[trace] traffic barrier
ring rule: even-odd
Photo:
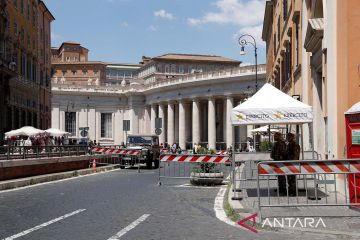
[[[170,179],[174,180],[179,179],[190,179],[190,183],[197,184],[213,185],[217,184],[222,183],[225,178],[229,175],[231,171],[230,166],[231,160],[229,155],[219,155],[197,154],[166,154],[162,153],[160,156],[159,177],[159,185],[163,184],[161,183],[162,179]]]
[[[222,155],[226,155],[229,153],[226,151],[219,151],[215,154]]]
[[[243,189],[247,189],[257,181],[258,175],[258,169],[257,164],[261,162],[271,160],[270,156],[270,152],[242,152],[238,153],[235,153],[234,160],[235,158],[234,167],[232,173],[234,177],[232,178],[233,182],[233,193],[232,200],[239,200],[243,199],[243,194],[241,193]],[[312,159],[313,155],[316,161],[319,156],[315,150],[314,155],[312,151],[304,151],[303,155],[305,159]],[[259,178],[261,180],[269,180],[261,175]],[[271,178],[274,180],[274,177]]]
[[[258,169],[257,182],[257,199],[260,215],[265,215],[262,211],[276,207],[322,207],[326,206],[339,207],[360,207],[360,187],[359,183],[360,173],[360,159],[341,159],[339,160],[313,160],[279,161],[271,161],[259,162],[257,165]],[[309,210],[308,214],[315,214],[314,210]],[[345,217],[350,212],[342,211]],[[319,214],[327,214],[323,212]]]
[[[130,155],[137,156],[141,154],[141,150],[135,150],[119,149],[115,148],[97,147],[93,147],[91,151],[94,153],[111,154],[126,155]]]

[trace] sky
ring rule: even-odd
[[[246,64],[254,64],[254,48],[250,45],[245,48],[247,55],[240,56],[240,46],[237,39],[243,34],[252,34],[256,39],[258,47],[258,63],[265,63],[265,43],[261,40],[261,36],[265,5],[265,0],[43,0],[56,19],[51,25],[52,46],[56,47],[65,41],[74,41],[89,49],[89,60],[119,63],[138,63],[142,56],[154,57],[167,53],[201,54],[218,55],[239,60]]]

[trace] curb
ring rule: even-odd
[[[107,165],[109,166],[98,167],[96,168],[96,172],[94,173],[92,168],[63,172],[59,173],[47,174],[38,176],[34,176],[25,178],[10,180],[8,180],[0,182],[0,191],[8,190],[23,187],[34,185],[42,183],[50,182],[64,179],[73,178],[80,176],[98,173],[112,170],[117,169],[121,168],[120,167],[119,165]]]

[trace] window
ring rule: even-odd
[[[76,112],[65,112],[65,131],[70,133],[72,136],[76,136]]]
[[[76,76],[77,74],[76,70],[73,70],[72,72],[73,76]]]
[[[76,55],[74,58],[75,63],[76,62],[78,61],[78,57]]]
[[[66,70],[63,70],[62,73],[62,74],[64,78],[66,74]]]
[[[171,65],[171,73],[175,73],[176,71],[176,66],[175,65]]]
[[[101,138],[112,138],[112,114],[110,113],[101,113]]]
[[[94,76],[97,76],[98,75],[98,71],[96,70],[94,70]]]
[[[77,51],[79,49],[76,47],[74,47],[74,51]]]
[[[86,76],[87,76],[87,72],[88,74],[87,70],[83,70],[83,75]]]
[[[165,65],[165,73],[169,73],[170,71],[169,65]]]
[[[179,73],[184,73],[184,67],[185,66],[181,65],[179,67]]]
[[[288,0],[283,0],[283,20],[285,21],[287,19],[288,15]]]
[[[68,55],[66,58],[66,62],[70,62],[70,57]]]
[[[21,13],[24,14],[24,0],[21,0]]]

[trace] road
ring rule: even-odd
[[[173,184],[157,185],[157,170],[142,170],[139,175],[136,170],[126,169],[82,177],[0,193],[0,239],[61,240],[83,240],[132,239],[202,239],[206,240],[217,239],[323,239],[323,236],[317,235],[296,234],[283,232],[265,232],[255,233],[228,225],[217,219],[214,212],[214,200],[219,190],[217,187],[209,188],[179,187],[179,184],[187,183],[187,180],[178,180]]]

